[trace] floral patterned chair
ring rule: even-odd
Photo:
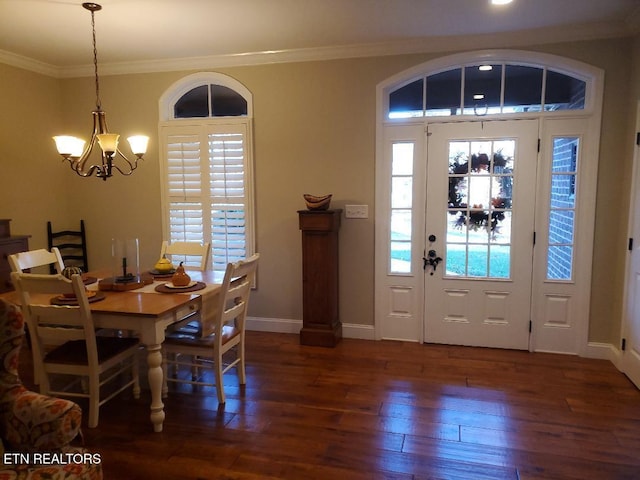
[[[74,402],[43,395],[27,390],[20,381],[17,370],[19,354],[24,335],[24,323],[22,315],[18,307],[0,298],[0,457],[2,461],[0,465],[0,480],[34,480],[38,479],[67,480],[83,479],[98,480],[103,478],[99,457],[80,447],[70,446],[71,442],[82,435],[80,430],[82,415],[81,408]]]

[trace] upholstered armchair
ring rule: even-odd
[[[93,455],[83,448],[72,446],[71,442],[79,438],[82,415],[82,409],[75,402],[43,395],[27,390],[22,384],[18,375],[18,358],[24,335],[24,323],[22,315],[18,307],[0,298],[0,457],[3,461],[0,465],[0,480],[27,479],[53,479],[58,480],[85,479],[98,480],[103,478],[99,455]]]

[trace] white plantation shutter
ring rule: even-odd
[[[214,263],[213,268],[217,270],[224,270],[227,263],[246,258],[246,212],[247,200],[245,194],[246,187],[245,150],[245,135],[239,132],[209,134],[209,141],[211,220],[211,234],[212,254]]]
[[[250,164],[247,146],[248,126],[246,121],[233,123],[209,122],[200,126],[164,126],[161,130],[166,151],[165,178],[165,228],[170,242],[179,241],[211,242],[211,268],[224,271],[227,263],[243,259],[253,253],[252,226],[249,192],[251,192]]]

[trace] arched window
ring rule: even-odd
[[[187,241],[210,242],[212,247],[211,269],[224,271],[227,263],[246,258],[255,252],[254,224],[252,118],[252,95],[244,86],[231,77],[217,73],[198,73],[181,79],[169,88],[160,99],[160,137],[162,145],[162,159],[163,225],[164,237],[170,241]]]
[[[412,80],[389,91],[387,118],[438,117],[463,115],[516,114],[565,110],[581,110],[585,108],[586,84],[585,79],[544,67],[502,62],[480,62],[470,65],[460,66],[429,74]]]

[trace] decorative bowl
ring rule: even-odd
[[[308,210],[326,210],[329,208],[332,196],[332,194],[325,195],[319,196],[308,194],[303,194]]]

